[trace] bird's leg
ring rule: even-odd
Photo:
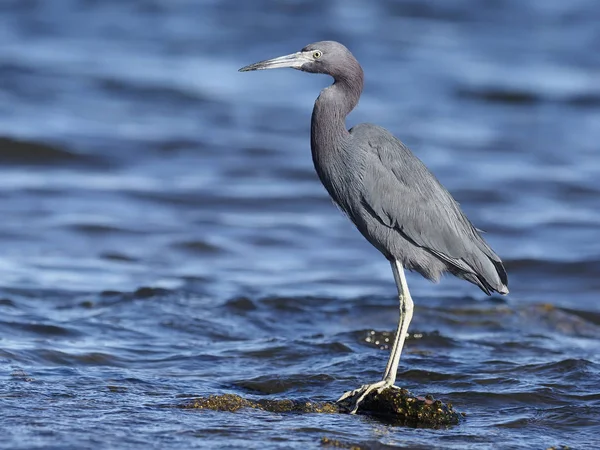
[[[398,327],[395,337],[395,339],[386,368],[383,379],[388,381],[390,385],[394,385],[396,378],[399,362],[410,323],[412,319],[414,304],[409,291],[406,280],[403,267],[397,260],[391,263],[398,291],[400,307],[400,315]]]
[[[400,314],[398,326],[391,352],[382,380],[376,383],[362,386],[356,390],[347,392],[341,396],[338,402],[351,397],[356,397],[353,402],[353,406],[350,413],[355,414],[362,400],[371,392],[375,390],[379,393],[390,387],[394,387],[399,361],[413,313],[413,302],[409,292],[402,265],[397,261],[392,261],[391,264],[398,291],[400,306]]]

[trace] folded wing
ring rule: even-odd
[[[470,222],[460,209],[459,205],[419,159],[401,142],[383,128],[367,125],[368,129],[354,129],[350,132],[360,139],[363,145],[369,145],[369,157],[373,159],[367,162],[362,185],[362,200],[364,207],[384,225],[399,232],[409,241],[448,263],[452,272],[477,284],[488,294],[493,290],[502,293],[508,292],[506,273],[500,259],[484,241],[477,230]]]

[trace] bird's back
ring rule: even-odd
[[[340,205],[366,238],[389,258],[397,258],[408,268],[418,271],[428,278],[437,279],[443,271],[448,271],[477,285],[488,294],[492,291],[507,293],[507,276],[500,259],[486,243],[449,193],[419,159],[398,139],[382,127],[370,124],[360,124],[351,129],[346,152],[352,159],[350,179],[345,179],[337,190],[344,190]]]

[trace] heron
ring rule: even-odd
[[[328,75],[333,78],[333,84],[323,89],[315,102],[311,120],[311,152],[316,173],[333,201],[353,223],[359,231],[390,263],[397,289],[400,308],[398,325],[388,361],[381,380],[344,393],[336,402],[350,401],[350,414],[355,414],[364,398],[371,392],[379,393],[388,388],[398,388],[395,384],[400,358],[413,314],[414,305],[405,276],[405,270],[414,271],[436,283],[445,272],[477,285],[487,296],[495,292],[504,295],[509,292],[507,274],[500,258],[484,240],[479,229],[475,228],[451,195],[421,161],[398,138],[382,127],[372,124],[359,124],[347,130],[346,117],[357,105],[363,89],[364,75],[361,65],[345,46],[335,41],[322,41],[307,45],[298,52],[259,62],[240,68],[239,72],[280,68],[292,68],[305,72]]]

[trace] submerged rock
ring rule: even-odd
[[[458,424],[463,416],[455,411],[450,404],[445,404],[430,397],[414,397],[406,389],[389,388],[379,394],[375,392],[369,394],[360,405],[357,414],[374,416],[391,424],[429,427],[433,427]],[[351,408],[351,398],[340,403],[330,402],[315,402],[285,399],[278,400],[268,399],[253,400],[244,398],[234,394],[224,394],[194,399],[179,406],[186,409],[204,409],[234,412],[244,408],[252,408],[270,412],[281,413],[287,412],[296,413],[322,413],[326,414],[347,413]]]
[[[369,448],[356,443],[352,443],[326,437],[322,437],[320,442],[321,446],[325,447],[329,447],[345,449],[356,450],[365,450]]]
[[[224,394],[222,395],[214,395],[204,398],[198,398],[188,403],[181,405],[182,408],[191,409],[206,409],[218,411],[226,411],[233,412],[243,408],[250,408],[279,413],[285,412],[308,413],[326,413],[331,414],[339,412],[339,408],[335,403],[321,402],[311,402],[285,399],[279,400],[262,399],[258,400],[252,400],[246,399],[234,394]]]

